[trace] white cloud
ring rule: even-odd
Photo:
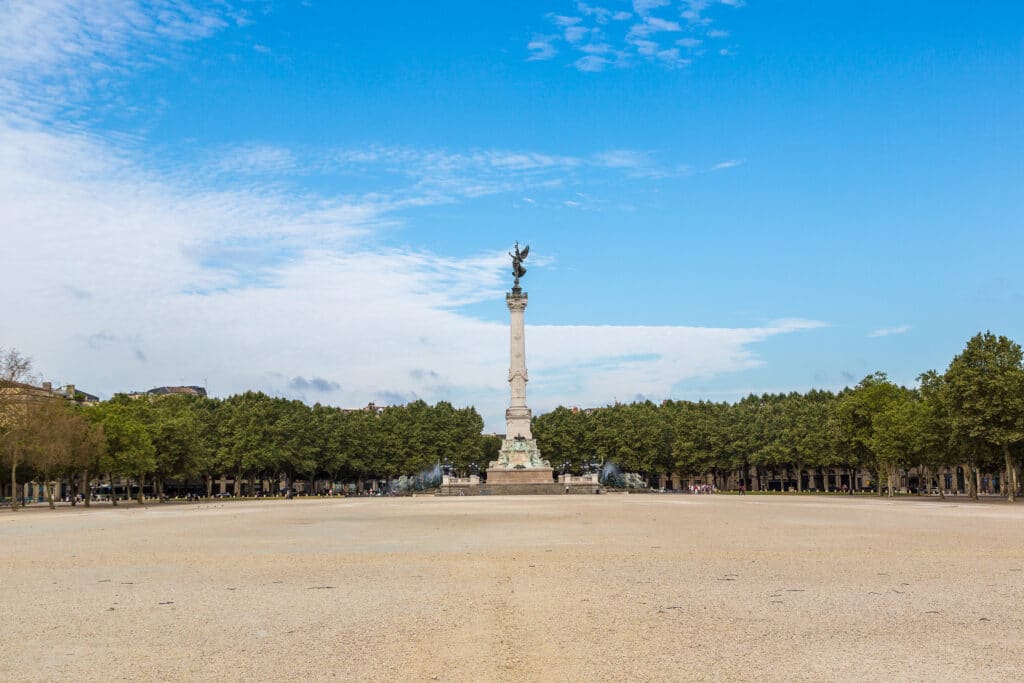
[[[565,29],[564,37],[567,42],[572,43],[578,43],[591,32],[589,28],[577,26],[570,26]]]
[[[610,53],[612,50],[610,45],[606,43],[589,43],[584,45],[579,46],[578,49],[586,54],[603,55]]]
[[[571,56],[572,52],[584,54],[571,59],[570,64],[580,72],[603,72],[608,66],[626,67],[645,62],[676,68],[689,65],[692,58],[704,55],[704,50],[693,50],[707,38],[722,38],[730,35],[726,29],[710,28],[714,6],[742,7],[741,0],[633,0],[633,13],[613,10],[580,2],[575,5],[580,16],[570,16],[554,13],[547,14],[547,21],[559,29],[560,35],[536,36],[527,44],[530,61],[553,59],[563,46]],[[690,35],[680,39],[671,39],[665,34],[677,34],[684,31]],[[686,58],[680,56],[678,46],[691,50]],[[723,50],[720,54],[733,54],[731,50]]]
[[[159,46],[163,53],[204,38],[226,27],[231,16],[223,6],[198,8],[185,0],[158,0],[150,4],[135,0],[33,0],[29,2],[0,2],[0,103],[11,112],[32,118],[60,112],[63,118],[80,114],[76,107],[87,95],[96,94],[96,83],[103,83],[107,91],[128,72],[151,64],[157,57],[147,57],[147,47]]]
[[[579,24],[583,20],[578,17],[571,17],[559,15],[552,15],[551,18],[552,22],[561,27],[567,27]]]
[[[741,166],[745,164],[747,160],[737,159],[731,159],[716,164],[710,169],[713,171],[717,171],[729,169]]]
[[[606,24],[610,20],[616,17],[613,12],[605,8],[592,6],[582,2],[577,2],[577,8],[583,15],[593,17],[596,22],[600,24]]]
[[[610,63],[608,59],[600,56],[591,54],[580,58],[575,61],[574,65],[579,71],[588,72],[594,72],[601,71]]]
[[[680,165],[673,168],[667,168],[658,164],[650,152],[625,149],[619,150],[608,150],[594,154],[591,158],[591,163],[602,168],[624,171],[629,177],[650,179],[661,178],[667,178],[689,174],[689,167],[685,165]]]
[[[234,147],[221,152],[215,162],[216,167],[223,172],[255,175],[260,174],[281,174],[296,170],[297,162],[291,151],[280,147],[271,145],[249,144]]]
[[[635,12],[641,15],[645,15],[654,9],[666,6],[670,4],[670,0],[633,0],[633,7]]]
[[[645,17],[645,23],[652,31],[667,32],[676,32],[682,30],[677,22],[665,20],[655,17]]]
[[[228,191],[186,184],[143,168],[120,151],[87,136],[1,126],[0,131],[0,222],[10,227],[0,265],[0,290],[20,292],[8,304],[5,319],[21,321],[16,330],[7,330],[5,344],[31,351],[44,373],[103,394],[173,382],[206,383],[218,395],[254,388],[295,396],[294,377],[331,378],[316,399],[353,407],[392,394],[475,404],[499,431],[506,398],[507,327],[459,313],[461,305],[502,299],[508,259],[502,251],[466,259],[376,246],[372,236],[377,225],[398,220],[396,202],[298,198],[249,188]],[[687,379],[740,371],[760,363],[750,346],[770,337],[815,327],[816,322],[789,321],[757,328],[711,329],[684,327],[530,327],[531,400],[538,411],[560,403],[599,405],[625,395],[670,396],[672,386]],[[476,153],[460,157],[526,168],[549,162],[545,156]],[[445,378],[443,383],[422,381],[430,371]],[[593,200],[581,194],[570,201],[582,206]],[[617,164],[639,162],[620,153]]]
[[[901,325],[889,328],[883,328],[872,331],[867,336],[870,338],[877,338],[903,334],[911,330],[911,326],[907,324],[903,324]]]
[[[546,61],[556,56],[557,52],[553,44],[556,37],[552,36],[536,36],[527,44],[527,48],[531,53],[528,60],[533,61]]]
[[[593,155],[595,161],[601,165],[611,168],[636,169],[649,167],[651,164],[650,154],[633,150],[610,150]]]

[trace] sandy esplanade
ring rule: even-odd
[[[578,496],[302,500],[8,512],[0,513],[0,680],[194,679],[584,680],[775,679],[1020,679],[1024,668],[1024,505],[813,496],[604,495]]]

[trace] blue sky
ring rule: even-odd
[[[839,388],[879,369],[908,384],[925,368],[943,368],[971,335],[986,328],[1024,342],[1020,256],[1024,242],[1024,7],[1018,3],[882,2],[843,3],[700,0],[488,3],[146,2],[139,0],[39,0],[0,6],[0,294],[5,310],[0,343],[31,354],[41,375],[104,395],[161,384],[205,382],[219,396],[248,388],[340,405],[425,399],[475,404],[498,432],[505,401],[507,250],[515,239],[533,246],[526,276],[530,401],[536,410],[648,398],[735,399],[749,392]]]

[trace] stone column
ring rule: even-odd
[[[528,302],[527,294],[523,293],[520,288],[514,287],[512,293],[506,294],[506,302],[511,316],[510,331],[510,360],[509,379],[511,395],[510,406],[506,411],[506,438],[513,439],[520,437],[527,440],[532,439],[531,426],[531,412],[526,403],[526,384],[528,380],[525,358],[524,312]]]

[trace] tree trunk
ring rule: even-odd
[[[162,475],[155,480],[157,488],[158,502],[162,504],[166,503],[166,499],[164,491],[163,479]]]
[[[1013,471],[1014,467],[1008,444],[1005,440],[1003,443],[1003,449],[1007,473],[1006,480],[1007,497],[1009,502],[1015,502],[1016,493],[1014,484],[1011,480],[1011,472]]]
[[[85,488],[84,496],[84,500],[83,500],[85,507],[90,507],[91,497],[90,477],[90,473],[88,470],[84,470],[83,473],[84,488]]]
[[[139,476],[139,489],[137,501],[139,505],[144,505],[144,494],[145,474]]]
[[[51,509],[55,509],[54,492],[55,487],[52,481],[47,476],[44,480],[47,493],[48,504]]]
[[[16,472],[16,459],[12,454],[11,477],[11,507],[12,511],[16,511],[18,508],[17,483]]]
[[[802,486],[802,474],[803,468],[802,463],[797,463],[796,468],[796,484],[797,492],[799,493],[803,491]]]
[[[756,492],[760,492],[760,475],[758,466],[752,464],[751,468],[753,473],[751,477],[751,487],[752,491]]]
[[[233,487],[234,491],[233,495],[237,498],[241,496],[241,481],[242,473],[240,468],[236,475]]]
[[[972,463],[965,474],[966,483],[965,483],[968,490],[969,497],[974,500],[978,500],[978,489],[977,485],[978,471]]]
[[[206,495],[206,497],[208,500],[212,498],[212,493],[213,481],[211,475],[208,474],[204,476]]]
[[[108,474],[108,480],[110,483],[110,491],[111,489],[110,497],[112,504],[112,506],[116,507],[118,503],[116,494],[115,494],[112,474]]]
[[[943,473],[939,472],[939,468],[936,468],[936,476],[937,486],[941,500],[945,500],[945,476]]]

